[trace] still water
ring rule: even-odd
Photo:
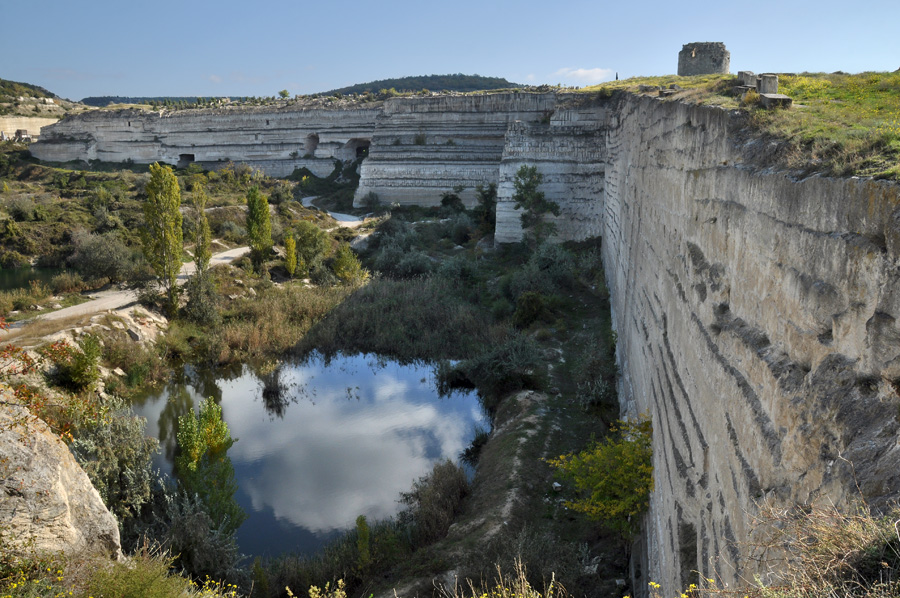
[[[326,363],[316,358],[302,364],[284,365],[273,371],[254,371],[248,365],[223,374],[186,367],[182,375],[163,390],[135,401],[134,410],[148,419],[148,433],[160,439],[162,451],[157,466],[170,473],[175,452],[177,419],[209,395],[219,401],[233,437],[238,439],[228,453],[233,463],[239,489],[235,497],[249,516],[236,533],[240,552],[253,556],[272,555],[292,551],[310,554],[345,530],[354,527],[358,514],[375,521],[398,513],[400,492],[409,491],[412,481],[428,473],[436,462],[448,458],[455,461],[473,439],[476,426],[489,426],[474,392],[440,398],[430,366],[404,366],[369,355],[340,356]]]
[[[0,269],[0,291],[5,291],[20,288],[27,288],[31,281],[38,281],[44,284],[49,284],[54,277],[65,271],[63,269],[55,268],[35,268],[27,267],[12,269]]]

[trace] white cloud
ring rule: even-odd
[[[224,80],[220,76],[215,74],[211,74],[206,78],[210,81],[217,84],[222,82]]]
[[[536,78],[535,74],[531,73],[532,74],[529,74],[524,78],[528,81],[534,81]]]
[[[566,67],[558,70],[551,75],[551,77],[559,80],[556,82],[583,85],[587,85],[599,83],[611,79],[615,76],[615,71],[611,69],[601,68],[594,68],[590,69]]]

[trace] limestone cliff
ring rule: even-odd
[[[856,487],[874,505],[897,496],[900,485],[897,379],[900,375],[900,292],[897,263],[900,253],[900,190],[897,185],[869,180],[812,178],[794,181],[787,173],[754,169],[743,157],[751,152],[735,141],[741,118],[726,111],[624,95],[610,109],[603,202],[603,255],[617,329],[623,409],[628,414],[649,413],[654,421],[655,488],[646,525],[643,579],[661,582],[669,594],[692,581],[693,571],[734,584],[766,572],[765,563],[755,562],[749,543],[752,518],[761,500],[785,504],[826,500],[841,504],[857,496]]]
[[[0,513],[0,531],[3,537],[2,542],[8,548],[29,551],[77,554],[96,552],[117,558],[121,556],[118,524],[103,502],[99,494],[65,445],[41,420],[31,416],[24,407],[6,403],[0,406]]]

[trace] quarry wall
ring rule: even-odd
[[[755,573],[774,581],[751,547],[754,514],[765,500],[781,505],[830,501],[843,506],[858,496],[857,487],[873,506],[895,496],[900,486],[897,379],[900,374],[900,290],[897,267],[900,256],[900,195],[897,185],[857,179],[791,178],[784,173],[755,169],[743,160],[749,149],[734,142],[739,117],[722,110],[629,96],[610,109],[603,205],[603,256],[618,336],[622,409],[628,415],[648,414],[653,418],[655,483],[642,546],[643,566],[635,591],[646,591],[648,580],[657,581],[669,595],[695,580],[696,573],[729,584],[752,583]]]
[[[617,334],[622,413],[653,417],[655,487],[637,555],[635,592],[646,592],[648,580],[663,584],[664,595],[675,595],[699,574],[732,585],[771,574],[752,547],[754,517],[763,501],[783,505],[829,500],[843,506],[862,493],[874,506],[896,497],[900,484],[898,432],[900,373],[900,269],[900,191],[896,184],[859,179],[791,178],[788,174],[754,167],[750,156],[766,149],[738,141],[742,117],[721,109],[627,94],[611,98],[522,93],[473,96],[392,99],[377,107],[307,111],[279,110],[87,113],[46,128],[42,140],[32,146],[34,155],[47,160],[93,159],[178,162],[187,154],[206,165],[229,157],[283,175],[299,164],[327,175],[335,158],[348,159],[366,152],[356,203],[374,192],[383,202],[434,205],[443,193],[462,184],[464,200],[471,205],[475,184],[498,183],[497,242],[520,240],[519,214],[512,208],[513,178],[521,164],[538,165],[546,196],[561,203],[558,239],[603,238],[602,253]]]

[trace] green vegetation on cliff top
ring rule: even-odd
[[[755,102],[744,104],[732,93],[737,79],[729,75],[639,77],[586,88],[582,91],[607,93],[618,91],[658,94],[656,87],[681,86],[681,90],[668,97],[669,101],[683,101],[747,111],[749,135],[779,142],[776,149],[759,158],[763,165],[790,168],[804,175],[819,173],[834,176],[867,176],[896,180],[900,179],[900,72],[887,73],[869,72],[852,74],[828,73],[779,74],[779,92],[793,98],[793,107],[787,110],[764,110]]]

